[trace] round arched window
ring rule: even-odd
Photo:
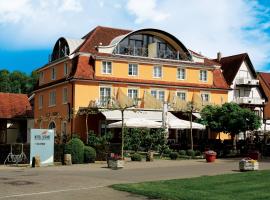
[[[52,121],[52,123],[51,121],[48,128],[51,129],[55,129],[56,127],[55,122]]]

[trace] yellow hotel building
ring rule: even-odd
[[[38,69],[40,75],[38,87],[35,92],[35,108],[34,112],[36,128],[54,128],[59,139],[72,133],[78,134],[86,141],[87,132],[91,130],[98,134],[102,133],[109,122],[118,121],[120,116],[114,112],[110,115],[102,112],[92,113],[85,112],[87,108],[97,108],[107,107],[110,99],[121,99],[134,100],[137,105],[137,110],[153,112],[162,110],[162,102],[166,101],[171,104],[170,111],[179,111],[173,105],[175,101],[182,102],[188,102],[196,97],[200,98],[202,105],[211,104],[221,104],[227,101],[228,86],[225,81],[220,68],[220,64],[205,58],[198,54],[189,50],[174,36],[164,31],[155,29],[144,29],[133,31],[98,26],[81,39],[70,39],[62,37],[55,44],[49,63]]]

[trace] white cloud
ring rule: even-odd
[[[139,24],[145,22],[149,21],[158,22],[163,21],[169,17],[169,14],[157,9],[157,1],[155,0],[129,0],[127,4],[127,8],[130,12],[136,16],[136,18],[135,22]]]
[[[205,0],[201,1],[195,0],[126,0],[17,0],[8,1],[0,0],[0,48],[11,48],[15,49],[36,48],[52,48],[57,38],[61,36],[74,37],[80,38],[97,25],[108,26],[131,29],[137,29],[145,27],[159,28],[171,33],[177,37],[188,47],[196,51],[200,51],[207,56],[211,57],[215,57],[217,51],[221,51],[224,56],[245,52],[248,52],[256,69],[262,69],[265,65],[270,63],[270,34],[265,32],[269,27],[269,20],[260,21],[270,16],[269,14],[270,10],[261,5],[256,1],[236,0],[232,2],[227,0]]]

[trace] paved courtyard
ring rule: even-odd
[[[0,200],[5,199],[37,199],[41,200],[54,199],[66,200],[77,199],[110,199],[112,200],[127,199],[133,200],[145,198],[127,193],[116,191],[107,186],[117,183],[122,183],[139,182],[157,180],[183,178],[193,177],[205,175],[212,175],[228,173],[238,173],[238,159],[220,159],[213,163],[207,163],[203,160],[179,160],[175,161],[163,160],[156,160],[153,162],[127,162],[124,169],[118,170],[107,169],[106,164],[75,165],[71,166],[58,166],[38,168],[34,168],[10,167],[0,166]],[[270,161],[262,161],[260,164],[260,169],[270,169]]]

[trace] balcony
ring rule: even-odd
[[[255,86],[259,85],[259,80],[249,78],[245,77],[240,78],[236,79],[236,85],[240,85],[251,86]]]
[[[235,103],[239,104],[243,104],[258,105],[263,105],[265,102],[265,100],[260,98],[244,97],[238,97],[232,101],[236,102]]]

